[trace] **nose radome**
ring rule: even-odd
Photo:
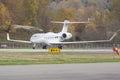
[[[30,39],[31,42],[35,42],[35,40],[32,36]]]

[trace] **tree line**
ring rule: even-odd
[[[109,33],[114,32],[120,29],[120,22],[119,24],[120,18],[120,8],[119,4],[120,0],[56,0],[58,1],[54,0],[0,0],[0,26],[2,26],[5,31],[7,29],[9,25],[13,24],[28,25],[36,26],[43,29],[45,31],[43,32],[52,31],[57,32],[61,30],[62,27],[59,26],[63,26],[59,24],[51,24],[50,21],[62,21],[68,19],[66,20],[75,21],[87,21],[89,17],[90,20],[91,19],[92,24],[88,24],[86,25],[82,24],[70,25],[69,31],[75,36],[72,40],[84,40],[103,39],[108,39],[111,34]],[[11,32],[14,32],[14,29],[11,29]],[[57,25],[58,27],[56,27]],[[118,38],[117,40],[119,40]]]

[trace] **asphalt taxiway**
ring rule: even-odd
[[[112,55],[113,51],[112,49],[63,49],[61,50],[60,51],[60,52],[71,53],[111,53]],[[47,48],[46,50],[42,49],[41,49],[0,49],[0,52],[48,52]]]
[[[38,65],[23,65],[7,66],[0,66],[0,80],[120,80],[120,63],[89,63],[87,64],[54,64]]]

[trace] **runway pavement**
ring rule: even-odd
[[[59,52],[72,53],[111,53],[112,54],[113,53],[112,49],[63,49]],[[46,50],[42,49],[33,49],[35,50],[31,49],[0,49],[0,52],[48,52],[47,48]]]
[[[120,63],[89,63],[87,64],[57,64],[35,65],[24,65],[8,66],[0,66],[0,80],[120,80]]]

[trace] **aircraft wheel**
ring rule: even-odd
[[[33,44],[32,50],[33,49],[35,49],[36,45],[37,44]]]
[[[60,49],[62,49],[62,46],[60,45],[57,47]]]
[[[35,49],[35,47],[31,48],[34,49]]]
[[[43,49],[47,49],[47,48],[46,44],[44,47],[43,45]]]

